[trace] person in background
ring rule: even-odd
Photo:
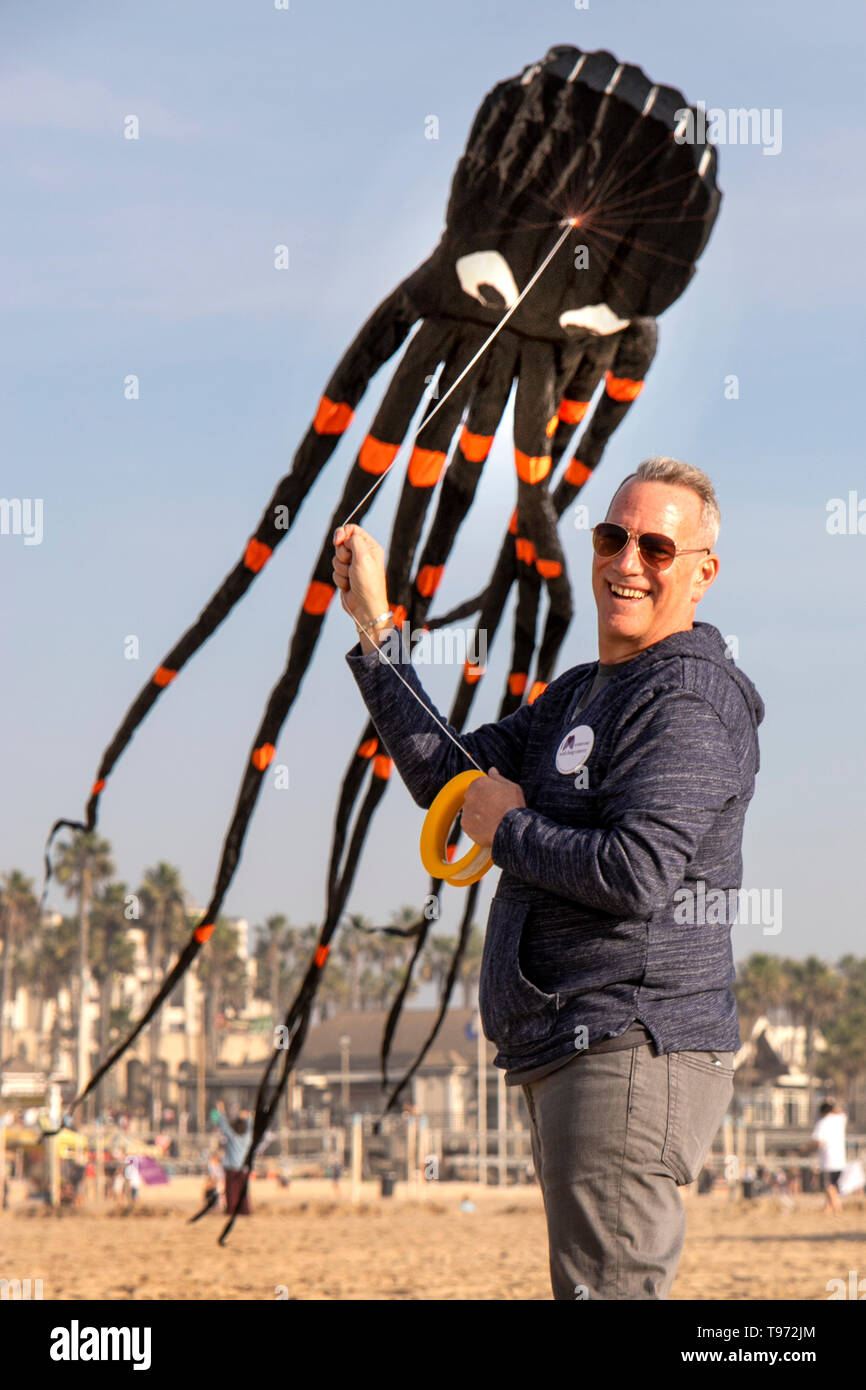
[[[813,1130],[811,1142],[804,1146],[802,1152],[818,1151],[822,1180],[826,1196],[825,1210],[834,1215],[838,1215],[843,1207],[837,1184],[846,1165],[846,1134],[847,1116],[834,1098],[829,1098],[821,1104],[819,1112],[820,1117]]]
[[[124,1175],[123,1163],[121,1162],[116,1166],[112,1180],[111,1187],[112,1196],[114,1203],[118,1206],[122,1205],[126,1189],[126,1181]]]
[[[241,1110],[236,1118],[230,1123],[226,1116],[224,1103],[220,1101],[216,1103],[217,1123],[226,1141],[223,1162],[225,1178],[225,1192],[226,1210],[230,1212],[234,1211],[243,1183],[243,1165],[248,1151],[252,1129],[252,1118],[249,1110]],[[251,1215],[248,1191],[246,1192],[239,1208],[239,1214]]]
[[[207,1209],[215,1206],[218,1199],[223,1178],[223,1168],[220,1160],[219,1147],[214,1147],[208,1157],[207,1161],[203,1195],[203,1199]]]
[[[137,1155],[126,1159],[125,1170],[124,1168],[131,1208],[136,1206],[142,1182]]]

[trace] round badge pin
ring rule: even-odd
[[[557,751],[556,758],[556,767],[559,772],[565,775],[572,774],[585,763],[592,749],[594,742],[594,732],[590,726],[580,725],[571,730],[562,741]]]

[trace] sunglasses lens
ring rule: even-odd
[[[654,568],[661,570],[668,568],[676,557],[676,545],[674,541],[660,534],[647,533],[640,536],[639,546],[641,554],[647,563]]]
[[[603,558],[611,558],[620,552],[628,542],[628,533],[623,527],[610,523],[600,523],[593,529],[593,545],[596,554]]]

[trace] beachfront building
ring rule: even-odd
[[[235,920],[244,981],[236,1006],[208,1017],[204,988],[195,970],[188,972],[162,1010],[157,1059],[151,1057],[152,1035],[148,1029],[105,1081],[100,1102],[152,1120],[166,1108],[184,1117],[187,1129],[198,1129],[213,1102],[252,1105],[264,1065],[272,1051],[276,1024],[269,1001],[256,997],[257,960],[250,953],[248,923]],[[748,1126],[771,1130],[807,1130],[813,1121],[816,1105],[826,1091],[819,1062],[827,1046],[819,1030],[814,1031],[812,1076],[807,1073],[806,1029],[779,1010],[758,1018],[735,1060],[736,1086],[732,1112]],[[379,1054],[387,1016],[381,1009],[343,1011],[311,1026],[291,1087],[292,1108],[311,1117],[380,1113],[382,1103]],[[14,1104],[14,1091],[24,1073],[39,1073],[61,1085],[65,1101],[74,1095],[76,1059],[75,1001],[67,984],[51,994],[34,984],[17,986],[6,1006],[4,1077],[0,1098]],[[451,1007],[435,1041],[405,1091],[401,1102],[444,1129],[466,1129],[477,1123],[478,1026],[476,1009]],[[142,1013],[158,981],[152,979],[144,931],[131,924],[128,933],[135,947],[132,971],[115,977],[108,991],[93,979],[87,1002],[92,1068],[107,1045],[104,1002],[131,1020]],[[390,1081],[397,1080],[414,1059],[433,1026],[435,1010],[409,1007],[403,1014],[389,1060]],[[504,1103],[512,1124],[526,1123],[519,1088],[509,1088],[504,1101],[492,1062],[493,1048],[487,1044],[488,1127],[495,1129]],[[866,1077],[838,1089],[853,1127],[866,1128]]]

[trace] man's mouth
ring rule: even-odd
[[[610,590],[614,596],[626,600],[635,602],[639,601],[647,596],[650,591],[615,584],[607,581]]]

